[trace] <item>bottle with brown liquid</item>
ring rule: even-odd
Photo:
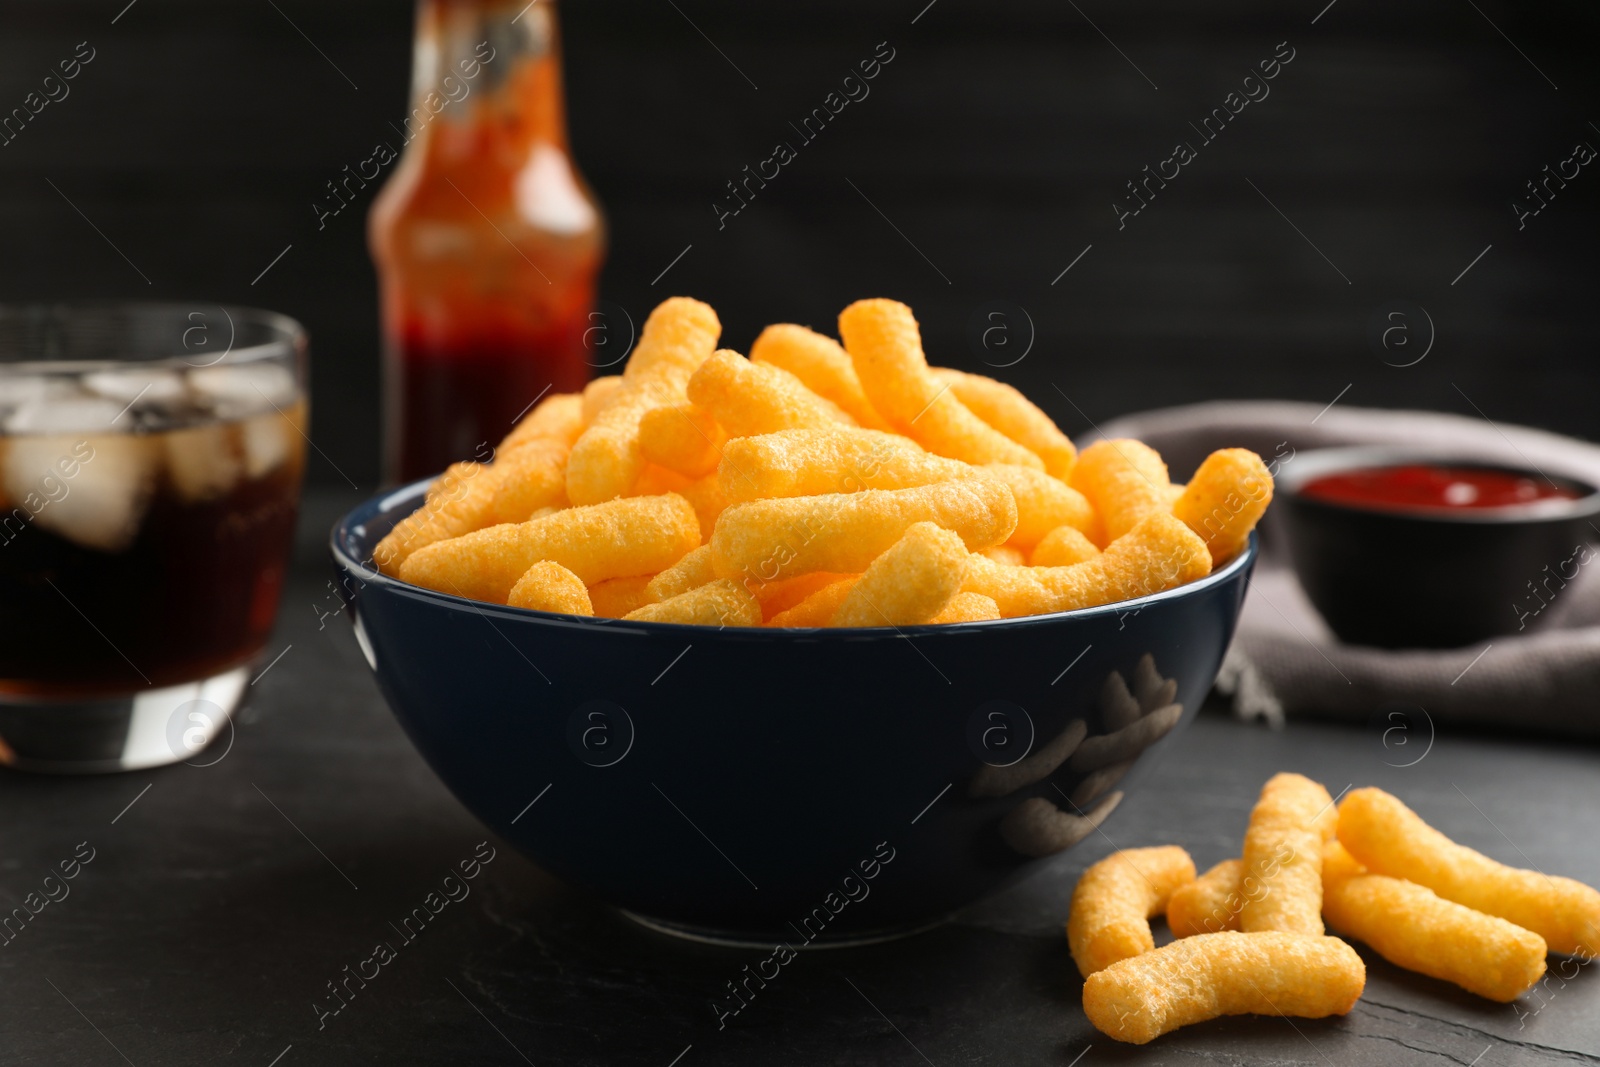
[[[453,461],[484,457],[539,394],[580,389],[589,376],[584,343],[604,249],[604,224],[598,204],[573,163],[567,143],[555,3],[550,0],[419,0],[411,110],[403,126],[407,147],[369,215],[369,243],[380,275],[384,345],[385,476],[403,482],[437,473]]]

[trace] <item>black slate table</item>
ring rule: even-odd
[[[802,954],[721,1029],[711,1002],[765,952],[698,945],[648,931],[553,879],[491,836],[435,779],[392,719],[326,586],[323,539],[332,518],[355,497],[312,496],[272,653],[287,649],[256,683],[226,755],[212,765],[82,779],[0,774],[0,904],[17,906],[60,861],[93,853],[62,897],[0,946],[0,1064],[504,1064],[705,1067],[709,1065],[1097,1065],[1110,1064],[1503,1065],[1600,1063],[1600,970],[1554,959],[1550,979],[1515,1005],[1496,1005],[1391,966],[1367,951],[1367,994],[1347,1018],[1319,1021],[1237,1017],[1196,1026],[1141,1048],[1119,1045],[1089,1027],[1061,929],[1069,891],[1084,867],[1117,846],[1181,843],[1202,867],[1234,854],[1260,783],[1278,769],[1301,771],[1330,785],[1376,784],[1399,794],[1447,834],[1507,861],[1600,883],[1600,753],[1571,744],[1440,731],[1420,762],[1372,728],[1294,722],[1278,733],[1203,713],[1153,779],[1132,794],[1100,834],[1029,880],[928,932],[896,943]],[[447,868],[476,855],[491,856],[469,891],[407,942],[391,926],[438,888]],[[392,960],[335,1015],[330,990],[382,940],[399,946]]]

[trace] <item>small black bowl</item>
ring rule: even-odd
[[[1550,621],[1564,589],[1591,554],[1586,546],[1600,532],[1592,522],[1600,512],[1600,492],[1583,480],[1503,464],[1396,447],[1364,446],[1303,452],[1277,477],[1278,504],[1295,572],[1308,597],[1337,636],[1345,643],[1390,648],[1453,648],[1501,635],[1519,633]],[[1411,464],[1505,472],[1555,484],[1580,494],[1576,499],[1552,499],[1498,508],[1460,509],[1363,506],[1308,497],[1300,491],[1312,480],[1334,473]]]
[[[1088,837],[1175,744],[1210,688],[1232,635],[1256,553],[1255,544],[1208,577],[1153,596],[1081,611],[948,626],[823,630],[725,629],[574,617],[474,602],[401,583],[370,570],[371,549],[424,495],[424,481],[354,509],[332,532],[332,552],[356,636],[393,711],[426,760],[469,809],[543,868],[659,928],[711,939],[790,944],[861,941],[923,927],[1005,885]]]

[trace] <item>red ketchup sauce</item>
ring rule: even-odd
[[[1582,495],[1579,491],[1530,476],[1494,469],[1415,464],[1348,470],[1315,478],[1302,485],[1299,495],[1315,500],[1374,508],[1480,510],[1525,505],[1546,500],[1575,499]]]

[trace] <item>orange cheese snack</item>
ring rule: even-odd
[[[1133,531],[1091,561],[1065,567],[1009,567],[978,556],[972,560],[963,590],[990,596],[1005,617],[1071,610],[1144,596],[1192,581],[1210,572],[1210,558],[1202,540],[1168,513],[1161,512],[1150,515]]]
[[[690,504],[676,493],[661,496],[618,499],[597,505],[567,509],[527,523],[499,525],[425,547],[408,557],[400,567],[402,580],[442,592],[495,603],[505,603],[512,587],[533,564],[542,560],[557,561],[589,585],[610,578],[656,573],[676,562],[700,543],[699,523]]]
[[[497,523],[526,521],[542,507],[565,505],[565,469],[571,445],[581,428],[581,399],[573,394],[559,394],[545,398],[497,445],[495,462],[489,465],[470,462],[453,464],[430,486],[423,505],[401,521],[374,549],[374,561],[385,574],[396,575],[405,558],[424,546]]]
[[[979,418],[957,399],[948,383],[940,383],[930,372],[922,347],[918,326],[909,308],[895,301],[878,299],[858,301],[845,309],[839,317],[840,333],[868,400],[896,427],[936,454],[976,464],[1002,462],[1044,469],[1043,460]]]
[[[1094,559],[1100,555],[1100,549],[1078,528],[1064,524],[1052,530],[1034,547],[1032,555],[1028,562],[1035,567],[1069,566]]]
[[[714,580],[716,576],[711,566],[711,552],[709,546],[701,545],[685,555],[673,565],[663,570],[652,578],[645,588],[650,602],[660,602],[676,596]]]
[[[585,428],[594,422],[600,410],[607,405],[622,383],[623,377],[619,374],[599,377],[590,381],[582,391],[581,414],[583,424]]]
[[[1066,480],[1076,459],[1076,450],[1071,441],[1056,425],[1053,420],[1015,388],[991,378],[946,368],[933,368],[932,373],[938,381],[949,384],[956,397],[977,416],[994,428],[1039,456],[1047,473],[1056,478]]]
[[[852,575],[834,581],[808,596],[792,607],[771,617],[766,625],[778,628],[813,628],[826,626],[830,623],[852,588],[860,579],[860,575]]]
[[[959,536],[928,521],[912,524],[898,541],[871,563],[843,601],[829,624],[836,627],[899,626],[925,624],[938,615],[958,592],[966,572],[969,553]]]
[[[753,596],[736,583],[718,579],[656,604],[647,604],[625,615],[625,621],[667,622],[689,625],[723,627],[730,626],[747,627],[760,625],[761,619],[760,606]]]
[[[1080,878],[1073,891],[1066,931],[1072,956],[1084,978],[1118,962],[1155,949],[1149,918],[1162,914],[1173,891],[1195,879],[1195,865],[1186,851],[1176,845],[1118,851],[1090,866]]]
[[[898,489],[981,476],[979,468],[925,452],[908,438],[882,432],[840,427],[792,430],[738,438],[727,443],[719,470],[731,503],[757,499],[857,492],[866,489]]]
[[[1178,938],[1238,929],[1238,912],[1244,901],[1240,891],[1244,865],[1237,859],[1228,859],[1215,865],[1194,881],[1176,890],[1168,904],[1167,917],[1169,927]]]
[[[1262,884],[1259,895],[1247,894],[1239,913],[1239,926],[1243,932],[1278,931],[1317,936],[1324,932],[1321,916],[1322,894],[1322,852],[1333,801],[1323,786],[1301,775],[1281,772],[1265,783],[1245,834],[1241,861],[1245,883],[1254,878]]]
[[[999,564],[1019,567],[1028,565],[1028,559],[1021,549],[1009,544],[1003,544],[980,550],[980,553],[993,562]]]
[[[987,621],[1001,618],[998,607],[992,599],[975,593],[957,592],[933,618],[926,621],[931,624]]]
[[[1448,981],[1488,999],[1509,1003],[1534,986],[1545,973],[1547,947],[1543,938],[1510,922],[1443,899],[1416,883],[1381,875],[1360,873],[1360,867],[1338,841],[1325,844],[1323,910],[1329,924],[1341,933],[1365,942],[1386,959],[1402,967]]]
[[[1166,466],[1157,452],[1141,442],[1129,439],[1096,441],[1082,452],[1073,467],[1068,483],[1086,497],[1103,522],[1105,536],[1110,542],[1120,537],[1152,512],[1168,512],[1170,508],[1168,489],[1170,483]]]
[[[720,350],[706,361],[687,382],[687,395],[693,403],[713,416],[730,438],[743,437],[796,428],[854,426],[856,421],[833,403],[812,392],[790,373],[769,364],[753,364],[732,350]]]
[[[585,585],[575,574],[555,562],[546,560],[533,564],[511,589],[507,603],[511,606],[564,614],[589,616],[593,614],[593,608]]]
[[[1551,951],[1592,957],[1600,953],[1600,891],[1573,879],[1510,867],[1453,841],[1427,824],[1401,801],[1377,788],[1353,789],[1339,805],[1337,838],[1349,852],[1372,872],[1410,881],[1429,889],[1442,898],[1506,920],[1543,937]]]
[[[1200,466],[1172,507],[1173,513],[1207,541],[1215,567],[1240,552],[1271,500],[1274,481],[1260,457],[1248,449],[1234,448],[1214,451]]]
[[[408,556],[427,545],[459,536],[483,525],[492,499],[492,491],[472,491],[472,483],[485,477],[490,467],[474,462],[461,462],[450,465],[429,487],[422,505],[397,523],[374,549],[373,559],[382,573],[398,576],[401,565]]]
[[[764,580],[758,576],[746,574],[740,582],[761,602],[764,620],[770,622],[775,616],[796,606],[824,588],[848,578],[853,579],[860,576],[826,572],[815,572],[795,577]]]
[[[498,457],[534,441],[551,441],[570,447],[581,434],[585,424],[583,417],[583,397],[578,394],[554,394],[542,400],[502,439],[496,450]]]
[[[689,298],[671,298],[657,307],[646,321],[621,382],[597,411],[572,448],[566,474],[568,498],[576,505],[596,504],[626,494],[638,480],[646,462],[639,441],[640,419],[651,409],[681,401],[690,376],[711,355],[720,334],[720,323],[711,307]]]
[[[1088,529],[1094,524],[1095,517],[1089,502],[1081,493],[1048,474],[1033,468],[1006,464],[988,464],[980,469],[1003,481],[1012,489],[1018,510],[1018,525],[1009,542],[1025,551],[1033,548],[1057,527],[1070,526],[1082,531]]]
[[[836,341],[802,326],[790,324],[774,324],[763,330],[751,347],[749,357],[752,363],[767,363],[791,373],[815,393],[833,402],[850,415],[860,426],[873,429],[889,429],[889,424],[873,407],[863,391],[850,357]]]
[[[746,575],[792,577],[814,571],[859,573],[904,535],[913,523],[928,521],[958,534],[970,550],[1004,542],[1016,525],[1015,501],[1006,485],[989,479],[972,479],[897,490],[868,490],[857,493],[759,500],[732,506],[722,513],[711,538],[714,568],[720,577],[742,580]]]
[[[648,593],[648,587],[654,576],[648,575],[636,575],[603,580],[587,586],[594,616],[606,618],[622,618],[629,613],[655,601]]]
[[[1084,985],[1083,1006],[1092,1024],[1112,1039],[1142,1045],[1177,1028],[1227,1015],[1252,1014],[1316,1018],[1349,1013],[1365,988],[1365,967],[1358,953],[1338,938],[1273,932],[1251,933],[1221,932],[1187,937],[1155,950],[1123,960],[1089,976]]]
[[[759,604],[762,619],[813,619],[826,603],[838,614],[845,600],[811,599],[848,578],[859,579],[919,522],[952,532],[970,554],[959,589],[942,585],[954,566],[901,582],[905,602],[887,615],[924,623],[972,622],[1104,605],[1165,590],[1202,576],[1238,551],[1266,505],[1258,493],[1241,505],[1239,493],[1259,485],[1259,459],[1242,450],[1223,450],[1207,460],[1188,487],[1172,486],[1159,454],[1135,441],[1101,441],[1081,454],[1047,415],[1010,385],[979,375],[929,366],[911,309],[892,300],[858,300],[838,316],[842,344],[802,326],[778,323],[760,333],[748,358],[717,347],[722,325],[709,305],[673,296],[650,312],[626,366],[574,393],[543,397],[500,443],[491,462],[453,464],[374,549],[374,563],[388,576],[469,598],[504,603],[535,563],[559,564],[583,582],[594,615],[613,617],[678,598],[721,579],[734,582]],[[1007,824],[1034,851],[1088,826],[1038,807]],[[582,606],[548,568],[540,568],[517,596],[521,603]],[[867,626],[866,603],[880,592],[876,579],[865,584],[840,619]],[[685,547],[679,526],[685,501],[696,517],[697,545]],[[1074,788],[1115,781],[1116,768],[1097,768],[1101,775]],[[1166,723],[1166,708],[1145,708],[1159,713],[1145,729]]]
[[[719,424],[706,412],[687,402],[655,408],[645,412],[639,422],[639,436],[641,451],[647,461],[673,470],[690,478],[705,477],[717,468],[725,436]]]

